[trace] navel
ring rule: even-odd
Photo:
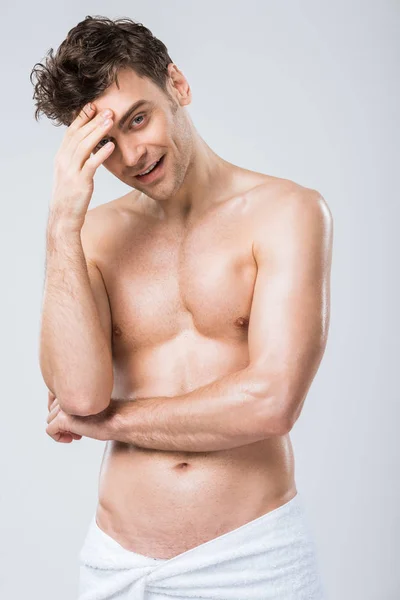
[[[178,463],[180,464],[175,465],[175,469],[178,470],[185,470],[189,467],[189,463],[185,462]]]

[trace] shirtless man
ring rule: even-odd
[[[293,452],[289,433],[298,418],[324,352],[329,326],[330,273],[332,245],[332,215],[320,193],[288,180],[241,168],[222,159],[202,140],[185,108],[193,99],[188,81],[173,61],[167,59],[165,92],[148,76],[140,76],[132,65],[121,63],[116,81],[72,110],[69,125],[55,161],[55,177],[47,231],[46,278],[42,314],[40,365],[49,393],[48,433],[55,441],[70,442],[83,436],[107,441],[100,472],[98,503],[93,526],[116,551],[163,566],[173,558],[200,556],[204,543],[212,555],[214,541],[234,540],[237,529],[270,514],[269,528],[275,527],[273,517],[297,497]],[[101,165],[133,189],[123,196],[88,211],[95,171]],[[269,596],[264,581],[263,595],[251,595],[252,579],[247,580],[248,598],[323,598],[318,586],[285,596],[284,582],[296,589],[289,571],[284,572]],[[75,31],[95,43],[101,20],[87,17]],[[239,591],[237,596],[214,592],[201,598],[245,598]],[[290,542],[284,554],[293,569],[304,563],[290,556]],[[108,22],[102,22],[116,38],[127,33]],[[202,571],[202,588],[192,572],[193,589],[208,589]],[[36,87],[38,99],[45,88],[44,71]],[[104,123],[103,110],[111,109],[111,121]],[[242,564],[231,575],[232,582],[247,565]],[[161,162],[147,175],[139,176],[161,158]],[[273,568],[266,558],[260,573]],[[97,585],[92,577],[85,590]]]

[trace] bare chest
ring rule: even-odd
[[[128,234],[116,235],[115,243],[111,245],[102,265],[111,307],[113,327],[113,345],[116,353],[138,350],[148,345],[162,344],[185,331],[192,330],[203,336],[215,339],[237,339],[246,335],[256,274],[256,267],[252,253],[251,234],[241,211],[215,212],[197,226],[186,229],[147,223]]]

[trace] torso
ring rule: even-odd
[[[136,190],[119,199],[96,208],[96,230],[93,234],[93,254],[106,284],[112,314],[114,382],[112,398],[125,399],[140,397],[173,396],[186,393],[248,365],[247,328],[257,270],[252,253],[251,221],[261,199],[258,189],[270,186],[272,195],[279,188],[280,180],[243,169],[230,193],[189,226],[168,225],[134,203],[140,195]],[[170,558],[244,524],[287,502],[295,495],[294,460],[289,434],[226,450],[211,452],[174,452],[146,449],[115,441],[107,442],[101,466],[96,521],[102,529],[127,549],[156,558]]]

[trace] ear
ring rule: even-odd
[[[173,62],[168,65],[169,81],[170,86],[171,85],[172,89],[171,93],[178,99],[180,105],[183,106],[190,104],[192,100],[191,88],[186,78],[182,72]]]

